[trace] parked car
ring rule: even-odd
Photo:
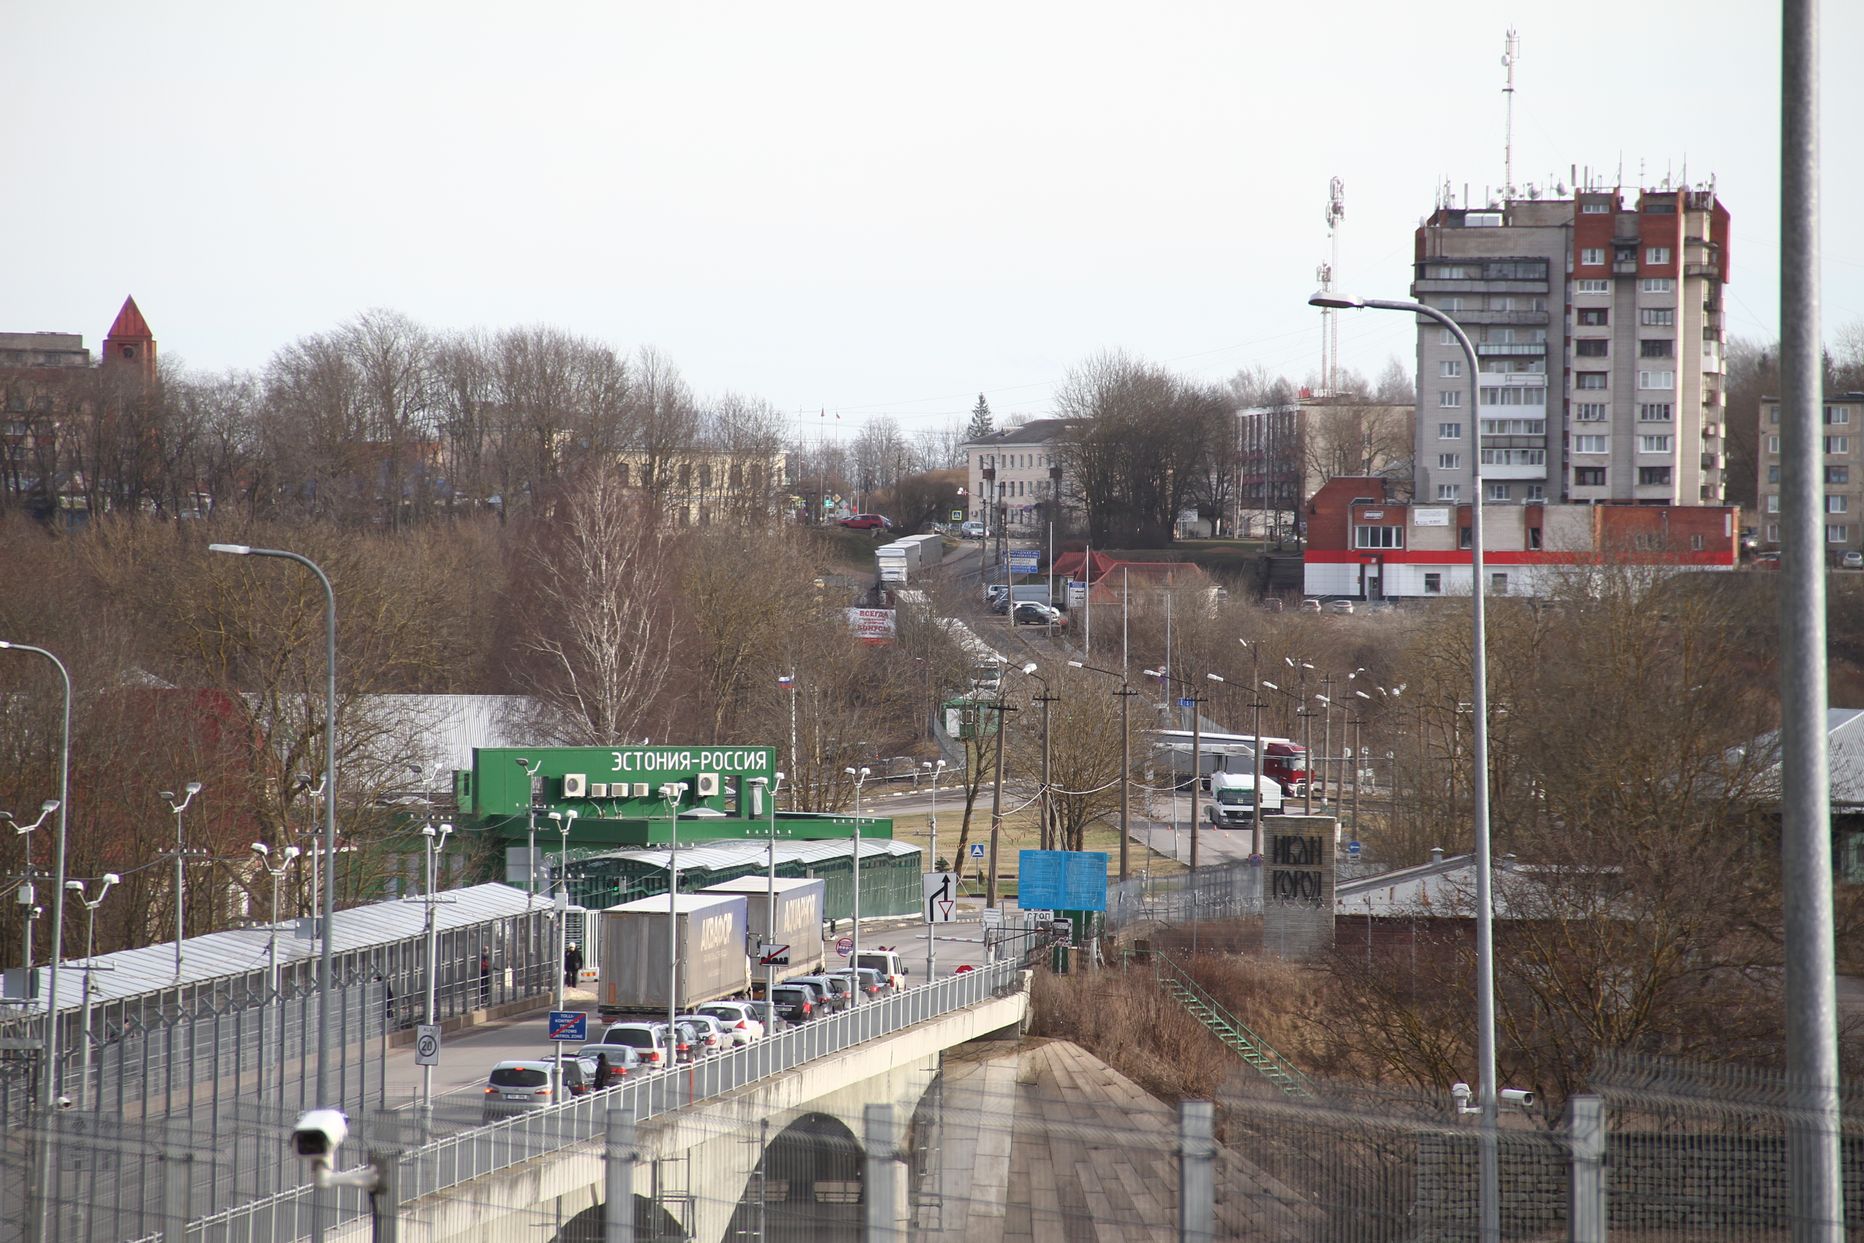
[[[569,1093],[558,1093],[554,1060],[511,1059],[498,1062],[490,1071],[483,1095],[482,1121],[489,1121],[519,1113],[545,1108],[567,1097]],[[573,1062],[565,1062],[566,1069]]]
[[[1853,570],[1864,569],[1864,551],[1854,550],[1847,550],[1841,555],[1840,564],[1841,568]]]
[[[1028,601],[1017,603],[1012,614],[1013,625],[1050,625],[1064,629],[1068,623],[1067,616],[1054,606]]]
[[[841,989],[836,987],[833,976],[824,974],[794,977],[790,982],[807,986],[819,993],[818,1008],[824,1008],[831,1012],[838,1012],[845,1009],[850,1001],[849,990],[844,979]]]
[[[720,1021],[731,1035],[735,1045],[742,1046],[750,1044],[765,1034],[762,1020],[763,1010],[761,1006],[751,1002],[735,1001],[721,1001],[699,1006],[696,1013]]]
[[[1355,603],[1352,599],[1336,598],[1327,602],[1328,611],[1335,614],[1352,614],[1355,610]]]
[[[1302,600],[1299,607],[1299,611],[1318,613],[1324,611],[1320,599],[1309,597]]]
[[[614,1086],[630,1074],[642,1073],[651,1068],[643,1059],[639,1050],[627,1045],[595,1043],[582,1046],[575,1052],[578,1058],[593,1065],[591,1090],[598,1091]]]
[[[811,988],[791,984],[783,984],[775,987],[771,992],[771,999],[780,1017],[789,1023],[803,1023],[817,1016],[817,996]]]
[[[605,1031],[600,1043],[608,1045],[621,1045],[635,1049],[642,1062],[651,1068],[658,1069],[672,1064],[673,1054],[664,1023],[638,1022],[623,1022],[610,1025]]]
[[[852,515],[839,521],[839,525],[845,528],[865,530],[892,530],[893,524],[885,515],[863,513]]]
[[[969,539],[983,539],[986,535],[986,527],[982,521],[970,520],[962,523],[959,529],[960,538]]]
[[[676,1015],[677,1022],[693,1027],[699,1045],[706,1056],[725,1052],[735,1044],[735,1040],[729,1035],[725,1024],[716,1018],[699,1013]]]

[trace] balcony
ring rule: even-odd
[[[1635,259],[1614,261],[1612,265],[1612,271],[1614,275],[1625,275],[1634,276],[1638,274],[1638,264]]]
[[[1702,438],[1707,439],[1714,439],[1722,434],[1722,425],[1715,421],[1705,421],[1702,425]]]
[[[1710,470],[1719,471],[1725,468],[1725,459],[1723,455],[1718,453],[1703,453],[1701,459],[1701,466],[1703,470]]]
[[[1479,310],[1453,312],[1452,317],[1457,323],[1467,326],[1549,326],[1551,321],[1548,311],[1516,311]]]
[[[1693,262],[1684,264],[1684,276],[1689,277],[1701,277],[1716,280],[1721,280],[1721,271],[1719,261],[1710,261],[1706,262]]]
[[[1547,351],[1547,342],[1535,342],[1495,343],[1482,342],[1476,343],[1478,357],[1530,357],[1544,355]]]
[[[1413,281],[1413,294],[1441,293],[1462,294],[1545,294],[1549,292],[1549,283],[1545,280],[1499,280],[1422,278]]]

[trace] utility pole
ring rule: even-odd
[[[1043,693],[1035,699],[1042,706],[1042,766],[1040,800],[1041,828],[1039,839],[1042,849],[1049,850],[1061,848],[1055,832],[1051,787],[1051,756],[1050,705],[1060,698],[1052,693],[1045,681]]]
[[[998,713],[993,782],[986,904],[991,910],[998,906],[998,879],[1000,834],[1002,823],[1002,793],[1004,762],[1004,734],[1006,726],[1005,714],[1017,710],[1003,703],[1000,687],[997,702],[984,705],[984,710]]]

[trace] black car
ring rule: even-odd
[[[789,1023],[801,1023],[817,1016],[817,998],[813,990],[805,986],[786,984],[776,986],[771,992],[771,999],[779,1016]]]

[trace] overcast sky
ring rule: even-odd
[[[262,368],[276,348],[375,306],[395,308],[436,329],[547,323],[617,345],[662,347],[702,395],[738,390],[797,414],[806,435],[887,414],[910,430],[960,417],[983,391],[998,414],[1046,412],[1054,384],[1090,352],[1116,346],[1212,380],[1258,364],[1297,381],[1319,368],[1319,320],[1304,303],[1328,250],[1324,215],[1329,178],[1346,183],[1338,287],[1404,297],[1414,229],[1445,181],[1478,197],[1503,180],[1502,39],[1511,19],[1521,28],[1514,129],[1517,183],[1570,181],[1572,165],[1625,185],[1712,177],[1732,214],[1730,331],[1777,337],[1779,15],[1762,0],[1504,6],[1477,0],[1337,0],[1336,4],[838,3],[197,3],[20,5],[0,23],[1,331],[79,331],[94,349],[126,293],[135,295],[165,352],[201,369]],[[1864,318],[1863,182],[1862,3],[1825,4],[1825,329]],[[1371,375],[1413,349],[1404,317],[1360,312],[1342,320],[1343,363]]]

